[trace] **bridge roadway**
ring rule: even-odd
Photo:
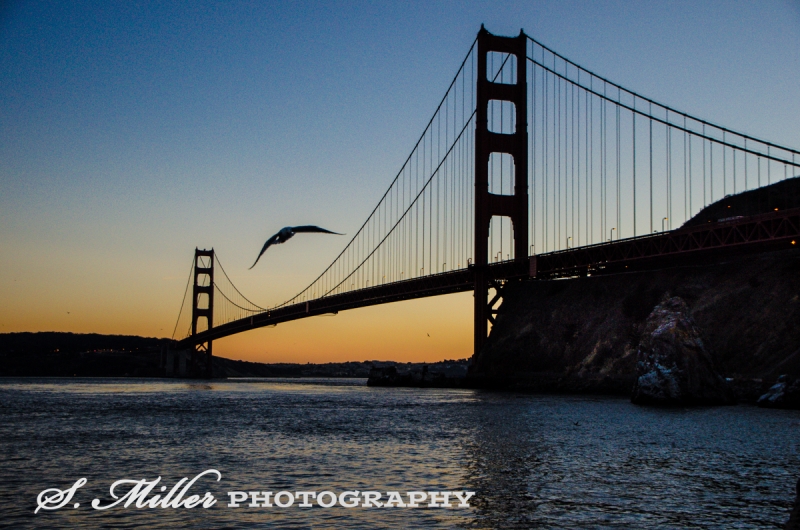
[[[713,222],[703,225],[531,256],[528,260],[496,262],[487,266],[489,280],[508,280],[528,278],[547,279],[601,274],[661,267],[718,258],[730,254],[797,248],[800,237],[800,208]],[[370,287],[280,307],[212,328],[177,342],[174,347],[182,349],[252,329],[345,310],[405,300],[462,292],[472,290],[474,285],[473,267]]]

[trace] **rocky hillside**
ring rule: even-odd
[[[783,180],[777,183],[726,197],[707,206],[684,224],[685,227],[695,226],[711,222],[716,222],[730,218],[743,217],[779,210],[800,208],[800,176]]]
[[[800,376],[800,252],[793,250],[747,256],[720,263],[614,275],[549,281],[529,281],[507,285],[496,323],[484,348],[473,361],[470,377],[484,386],[545,391],[608,392],[629,395],[636,375],[636,354],[647,319],[656,305],[667,296],[679,297],[684,300],[697,327],[722,374],[731,378],[764,380],[754,392],[760,392],[781,374]]]

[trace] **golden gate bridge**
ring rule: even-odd
[[[196,250],[174,334],[174,349],[186,351],[194,374],[211,375],[212,341],[255,328],[359,307],[474,290],[474,352],[484,345],[505,285],[508,281],[581,276],[642,268],[730,253],[792,247],[800,235],[800,197],[789,197],[750,211],[731,210],[732,215],[703,217],[712,203],[741,192],[769,186],[794,176],[800,164],[800,152],[713,124],[657,102],[588,71],[522,32],[516,37],[495,36],[482,27],[416,144],[374,209],[343,250],[318,277],[294,297],[270,308],[251,302],[231,281],[213,250]]]

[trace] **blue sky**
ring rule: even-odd
[[[236,285],[261,305],[279,302],[303,288],[336,255],[345,242],[336,238],[292,241],[292,252],[274,253],[263,267],[247,271],[265,238],[284,225],[316,223],[351,235],[371,211],[421,132],[482,23],[497,35],[524,31],[578,64],[655,100],[733,129],[797,149],[800,141],[800,2],[780,0],[760,2],[226,2],[12,2],[0,8],[0,262],[0,291],[6,307],[0,310],[0,331],[51,330],[170,335],[194,247],[214,247]],[[303,353],[288,346],[282,351],[287,359],[302,359]],[[438,304],[463,303],[460,298],[425,305],[434,314]],[[461,327],[470,335],[471,319]]]

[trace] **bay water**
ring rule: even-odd
[[[451,389],[371,388],[358,379],[233,379],[207,382],[161,379],[0,378],[0,527],[17,528],[589,528],[781,528],[789,515],[800,470],[800,411],[763,410],[749,405],[710,408],[662,409],[634,406],[625,399],[611,397],[534,395]],[[383,492],[439,491],[475,491],[467,507],[416,507],[299,507],[299,500],[289,507],[229,506],[229,491]],[[192,488],[192,493],[210,492],[218,502],[209,508],[129,508],[93,509],[90,501],[113,502],[109,489],[115,480],[155,480],[168,487],[210,469],[219,470],[221,480],[206,474]],[[67,489],[82,477],[88,479],[64,508],[35,512],[39,494],[47,488]]]

